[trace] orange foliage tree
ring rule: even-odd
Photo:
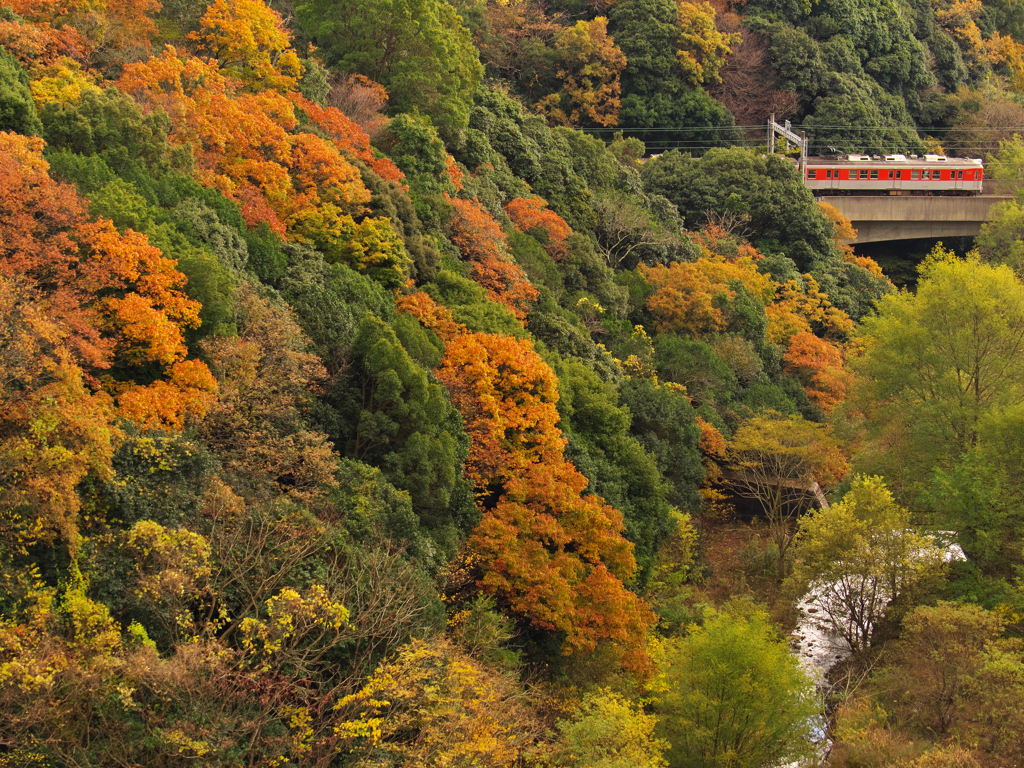
[[[450,224],[451,239],[461,254],[472,263],[471,277],[487,291],[488,298],[502,304],[512,311],[518,319],[524,320],[531,304],[539,295],[539,291],[530,283],[522,269],[513,261],[508,253],[506,236],[497,222],[476,200],[453,199],[455,215]]]
[[[559,417],[555,407],[558,397],[557,380],[552,370],[537,355],[529,341],[490,334],[459,334],[447,341],[447,352],[437,375],[449,390],[453,402],[463,415],[466,429],[471,437],[471,447],[465,470],[466,475],[482,493],[492,481],[501,485],[513,462],[556,462],[561,456],[566,444],[557,427]]]
[[[305,110],[312,106],[297,94],[285,95],[269,89],[247,94],[238,81],[223,74],[215,62],[181,57],[169,45],[160,57],[126,67],[117,85],[149,110],[163,108],[172,118],[170,141],[176,145],[191,145],[196,156],[196,179],[242,204],[242,214],[251,227],[265,220],[275,232],[319,248],[330,262],[342,261],[361,271],[369,271],[388,286],[400,286],[409,261],[400,239],[387,219],[366,219],[369,194],[355,166],[346,160],[334,144],[311,133],[299,131],[296,103]],[[316,114],[340,133],[352,127],[337,110],[322,110]]]
[[[742,283],[752,295],[765,306],[771,301],[775,290],[771,279],[757,271],[754,255],[757,251],[738,253],[733,259],[705,250],[705,257],[695,262],[674,262],[667,266],[659,265],[652,267],[641,265],[637,268],[643,277],[657,289],[646,304],[656,319],[658,330],[664,332],[690,333],[695,336],[707,335],[724,330],[727,324],[723,306],[736,298],[736,292],[729,284],[735,281]]]
[[[324,107],[310,101],[298,93],[292,92],[287,95],[300,110],[319,128],[327,134],[336,146],[348,152],[369,166],[383,179],[402,183],[406,177],[390,158],[378,158],[371,145],[370,137],[359,124],[344,114],[341,110],[330,106]],[[403,183],[403,188],[408,189]]]
[[[622,584],[637,570],[631,544],[623,537],[622,514],[594,495],[583,495],[589,481],[564,457],[566,442],[557,425],[557,378],[528,341],[482,333],[468,333],[422,292],[401,300],[400,307],[443,336],[447,352],[435,375],[447,386],[472,441],[465,471],[476,486],[484,517],[468,542],[482,572],[478,585],[503,600],[513,611],[539,628],[564,632],[568,649],[590,650],[602,639],[617,644],[624,664],[642,670],[648,664],[642,643],[655,618],[647,605]]]
[[[55,44],[59,46],[69,44],[94,60],[109,64],[117,64],[137,59],[149,53],[152,39],[158,34],[158,28],[152,17],[161,7],[158,0],[32,0],[10,0],[7,4],[17,14],[39,28],[49,47]],[[76,34],[67,33],[68,28],[75,30]]]
[[[115,369],[117,376],[104,375],[104,387],[116,395],[123,414],[145,425],[180,428],[186,416],[203,414],[217,386],[203,363],[187,360],[182,328],[199,326],[199,305],[182,292],[187,278],[142,235],[130,230],[121,235],[109,220],[88,221],[85,203],[71,186],[53,182],[41,154],[43,141],[0,132],[0,275],[21,280],[38,293],[49,315],[66,329],[65,345],[90,384],[97,385],[100,372]],[[165,375],[154,382],[147,369],[156,364]]]
[[[568,224],[556,213],[547,207],[547,202],[540,198],[515,198],[506,205],[504,209],[511,219],[517,231],[528,233],[534,230],[541,230],[548,241],[542,246],[552,258],[559,261],[568,256],[569,250],[567,240],[572,231]]]
[[[881,267],[871,257],[859,256],[855,253],[851,243],[856,240],[857,231],[852,225],[851,220],[844,216],[836,207],[824,202],[819,202],[819,208],[833,224],[835,228],[834,241],[844,261],[862,267],[878,277],[884,277]]]
[[[70,26],[54,27],[45,23],[24,23],[16,21],[0,20],[0,45],[17,58],[20,64],[30,71],[49,67],[66,58],[81,62],[85,60],[89,47],[89,43],[78,30]]]
[[[820,406],[824,412],[829,413],[846,397],[848,377],[844,368],[843,352],[839,346],[807,332],[801,332],[794,335],[784,356],[785,371],[802,383],[809,398]]]
[[[0,132],[0,511],[0,542],[16,552],[37,541],[63,540],[73,554],[78,545],[79,484],[87,477],[110,480],[112,454],[121,435],[114,422],[119,415],[147,427],[181,428],[187,418],[203,416],[217,387],[204,363],[188,359],[181,329],[199,325],[199,305],[181,292],[186,278],[145,237],[130,230],[121,235],[109,220],[88,221],[85,203],[71,186],[53,182],[41,154],[42,140]],[[153,370],[164,372],[153,381]]]
[[[454,316],[450,310],[443,306],[436,304],[429,295],[421,290],[411,294],[399,296],[396,302],[396,307],[399,312],[411,315],[417,319],[423,326],[436,333],[447,344],[459,334],[467,333],[468,329],[454,320]],[[409,281],[410,287],[413,281]]]

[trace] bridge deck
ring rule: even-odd
[[[1012,199],[1012,195],[981,195],[972,197],[912,196],[826,196],[819,199],[832,205],[851,221],[859,233],[854,243],[864,243],[905,239],[977,236],[993,205]]]

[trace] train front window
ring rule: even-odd
[[[872,179],[876,179],[876,181],[879,177],[879,171],[876,169],[874,169],[870,171],[870,178]]]

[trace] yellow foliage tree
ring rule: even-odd
[[[761,507],[769,523],[770,536],[778,551],[778,571],[780,580],[785,576],[786,558],[794,537],[793,521],[808,504],[817,483],[824,485],[832,484],[842,479],[848,471],[847,461],[829,427],[807,421],[799,416],[786,417],[774,411],[766,411],[744,421],[735,432],[729,445],[727,454],[730,467],[734,470],[732,484],[740,495],[755,500]]]
[[[562,125],[575,126],[582,124],[616,125],[620,103],[620,76],[626,65],[626,58],[607,31],[607,18],[599,17],[589,22],[581,21],[559,34],[555,46],[562,59],[557,75],[562,87],[559,93],[550,94],[537,104],[537,108],[548,116],[551,121]]]
[[[298,80],[303,75],[303,68],[291,45],[282,17],[260,0],[214,0],[200,21],[202,31],[190,33],[189,38],[200,43],[201,50],[212,54],[219,62],[222,71],[239,79],[254,90],[269,88],[283,92],[296,89]]]
[[[737,280],[763,305],[767,305],[775,295],[775,285],[770,277],[758,272],[754,258],[749,254],[741,254],[732,259],[705,250],[705,257],[695,262],[674,262],[667,266],[659,265],[652,267],[640,265],[637,271],[658,290],[649,298],[647,306],[655,317],[660,332],[690,333],[695,336],[709,335],[725,329],[727,322],[723,307],[724,303],[735,299],[737,294],[730,284]]]
[[[555,765],[583,768],[667,768],[668,763],[661,754],[669,747],[668,742],[654,737],[657,718],[644,712],[640,706],[605,688],[585,696],[577,712],[570,718],[559,723],[560,743],[555,759]]]
[[[542,725],[530,709],[528,696],[520,689],[514,677],[493,671],[461,652],[443,637],[428,642],[416,639],[402,649],[395,658],[381,665],[363,689],[341,700],[336,707],[345,719],[336,726],[335,733],[348,743],[350,750],[362,756],[385,749],[396,765],[432,767],[470,765],[485,768],[499,768],[518,764],[529,746],[542,733]]]
[[[679,49],[676,54],[685,80],[695,87],[707,87],[721,82],[720,71],[732,49],[742,39],[739,33],[722,34],[715,25],[715,11],[709,3],[678,2],[677,32]]]
[[[778,286],[775,300],[765,308],[768,321],[767,336],[771,343],[786,346],[795,334],[816,332],[827,338],[840,341],[847,339],[854,329],[854,323],[845,312],[833,306],[827,295],[820,288],[816,280],[809,274],[804,274],[802,286],[794,280]]]
[[[48,317],[38,295],[13,279],[0,276],[0,548],[16,553],[37,542],[63,539],[73,553],[78,547],[78,515],[82,507],[76,486],[89,475],[105,481],[113,476],[111,463],[119,432],[113,425],[115,412],[113,400],[104,392],[92,393],[84,383],[82,370],[75,364],[64,342],[68,332]]]

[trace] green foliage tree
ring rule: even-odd
[[[429,119],[423,116],[400,114],[389,120],[383,135],[376,142],[399,167],[404,172],[412,192],[417,195],[439,195],[443,193],[453,195],[458,191],[447,174],[448,157],[444,144]]]
[[[853,365],[860,378],[856,397],[866,416],[870,438],[856,460],[859,468],[884,473],[900,497],[913,499],[932,467],[947,469],[982,440],[985,418],[1020,402],[1024,345],[1024,285],[1009,267],[983,264],[976,255],[960,260],[938,246],[921,266],[917,294],[904,292],[884,298],[879,304],[877,316],[866,318],[860,330],[866,352]]]
[[[350,441],[350,453],[358,459],[379,466],[391,483],[410,492],[416,512],[427,527],[453,551],[460,533],[465,534],[475,521],[471,492],[461,472],[469,447],[469,440],[462,427],[462,419],[450,402],[444,389],[425,369],[413,360],[391,328],[380,319],[368,314],[362,321],[353,348],[354,367],[353,376],[362,396],[358,422]],[[429,333],[419,328],[418,333]]]
[[[1024,274],[1024,209],[1018,200],[1010,200],[994,207],[988,220],[982,224],[982,228],[974,244],[981,259],[990,264],[1004,264],[1010,267],[1019,275]]]
[[[0,47],[0,131],[8,131],[28,135],[41,135],[42,125],[37,114],[30,89],[28,77],[15,57]]]
[[[917,135],[903,101],[869,78],[845,78],[834,74],[826,79],[828,90],[814,101],[814,113],[803,120],[810,140],[814,145],[843,152],[894,153],[923,153],[924,147]]]
[[[824,620],[855,652],[870,647],[874,634],[883,621],[896,622],[921,593],[934,586],[941,574],[943,553],[932,537],[912,531],[909,511],[896,503],[881,478],[858,476],[839,504],[812,513],[801,520],[795,553],[794,577],[804,590],[813,591]]]
[[[684,637],[662,640],[654,650],[658,672],[648,684],[654,710],[660,719],[655,733],[669,742],[668,765],[683,768],[753,768],[808,758],[814,749],[811,740],[819,710],[813,685],[763,612],[745,616],[736,610],[710,614],[702,626],[691,626]]]
[[[737,137],[736,132],[728,130],[735,124],[732,114],[700,88],[693,86],[677,55],[681,48],[694,48],[680,39],[680,7],[672,0],[623,0],[609,10],[609,31],[626,57],[627,64],[622,76],[623,99],[618,125],[629,128],[653,150],[663,142],[680,140],[704,146],[724,146]],[[669,126],[687,126],[690,130],[676,134],[644,133],[643,128],[661,128]],[[683,55],[682,60],[688,64],[691,60]]]
[[[1021,639],[1003,637],[1004,617],[975,605],[940,602],[934,606],[920,606],[906,617],[901,645],[895,661],[882,679],[897,692],[894,703],[916,729],[942,735],[952,734],[968,743],[975,744],[989,754],[1005,758],[1022,754],[1018,734],[1023,720],[1018,701],[1024,690],[1024,664],[1021,660]]]
[[[920,93],[935,81],[926,63],[928,50],[921,41],[937,42],[938,54],[948,66],[956,67],[943,44],[951,41],[935,25],[933,8],[920,3],[914,11],[893,0],[825,0],[811,4],[772,0],[753,0],[747,3],[749,29],[769,37],[771,61],[781,88],[798,92],[802,100],[800,111],[808,126],[819,126],[810,133],[811,142],[825,149],[831,146],[855,152],[920,151],[921,144],[913,128],[913,117],[921,111]]]
[[[466,127],[472,95],[482,77],[482,69],[469,32],[450,3],[440,0],[309,0],[296,4],[296,12],[304,30],[323,50],[328,67],[361,74],[388,87],[390,109],[396,113],[411,113],[418,110],[430,116],[446,140],[461,145],[460,134]]]
[[[668,498],[671,503],[685,510],[699,509],[702,500],[696,489],[704,479],[704,471],[697,448],[700,436],[700,432],[693,407],[683,393],[644,377],[631,377],[621,384],[620,398],[631,414],[630,431],[644,449],[653,456],[662,475],[668,481],[670,488]]]
[[[289,267],[279,283],[279,289],[283,297],[295,311],[304,330],[310,338],[334,383],[346,372],[351,363],[351,349],[363,318],[369,313],[388,321],[394,314],[393,298],[376,282],[342,264],[328,264],[315,252],[303,246],[288,247]]]
[[[667,768],[668,764],[662,755],[668,747],[668,743],[654,736],[657,719],[626,699],[607,688],[586,695],[573,716],[558,723],[560,738],[554,760],[554,765],[602,768]]]
[[[118,175],[131,175],[140,164],[157,176],[172,169],[191,171],[191,151],[187,148],[173,149],[167,137],[171,122],[163,111],[158,111],[145,115],[132,98],[113,87],[100,91],[85,91],[79,101],[71,103],[49,102],[41,111],[44,137],[52,148],[63,149],[82,155],[99,155]]]
[[[437,275],[434,282],[424,286],[425,290],[437,301],[452,310],[453,318],[475,332],[494,333],[524,338],[526,334],[521,325],[507,307],[488,300],[484,289],[476,283],[449,270],[441,270]]]
[[[422,282],[432,280],[440,265],[441,257],[434,238],[424,234],[429,225],[420,220],[415,203],[401,184],[393,180],[384,180],[364,164],[357,161],[363,183],[372,194],[369,207],[373,217],[386,217],[402,238],[407,253],[412,261],[411,276]],[[439,205],[437,197],[430,199],[430,215],[440,223],[444,223],[444,212],[448,210],[448,205]],[[421,208],[426,203],[420,202]]]
[[[669,489],[664,482],[654,458],[629,431],[631,417],[628,409],[619,404],[619,395],[614,384],[602,381],[597,373],[580,361],[566,360],[553,366],[559,381],[559,409],[563,432],[569,440],[567,455],[573,463],[590,481],[587,492],[598,495],[623,513],[626,537],[634,544],[634,553],[639,569],[636,579],[642,587],[649,580],[658,548],[673,532],[674,524],[667,498]]]
[[[981,426],[979,444],[957,459],[951,468],[935,467],[924,488],[922,499],[933,514],[932,523],[940,530],[956,530],[956,541],[962,548],[969,562],[965,564],[956,563],[954,572],[963,583],[964,594],[990,605],[1001,602],[1015,602],[1005,582],[1024,559],[1024,485],[1017,470],[1022,459],[1019,436],[1024,428],[1024,409],[1018,404],[997,411],[986,417]],[[982,576],[978,580],[973,573],[963,573],[975,569]],[[972,595],[967,591],[980,588],[984,590]]]
[[[795,167],[778,157],[761,157],[740,148],[711,150],[699,159],[693,159],[677,150],[668,151],[642,167],[642,176],[646,191],[664,196],[676,205],[688,228],[698,229],[705,224],[707,213],[749,215],[749,227],[758,233],[755,240],[776,241],[778,248],[794,261],[802,273],[808,271],[815,262],[834,258],[833,226],[817,206],[811,193],[804,188]]]
[[[655,364],[660,378],[684,386],[687,394],[698,407],[702,405],[714,406],[729,404],[738,386],[738,382],[734,373],[708,343],[672,334],[660,334],[655,341]]]
[[[495,202],[487,208],[499,219],[503,215],[498,209],[510,199],[539,196],[580,235],[594,229],[597,221],[593,204],[594,196],[603,189],[614,195],[628,189],[627,203],[632,208],[638,206],[642,209],[639,219],[645,224],[651,221],[656,229],[679,224],[666,201],[643,195],[636,169],[620,164],[600,139],[565,128],[551,128],[542,119],[530,114],[513,98],[499,90],[481,88],[476,94],[465,148],[452,148],[457,159],[476,175],[464,179],[464,196],[477,196],[485,205],[492,196]],[[481,182],[493,183],[500,189],[483,191]]]

